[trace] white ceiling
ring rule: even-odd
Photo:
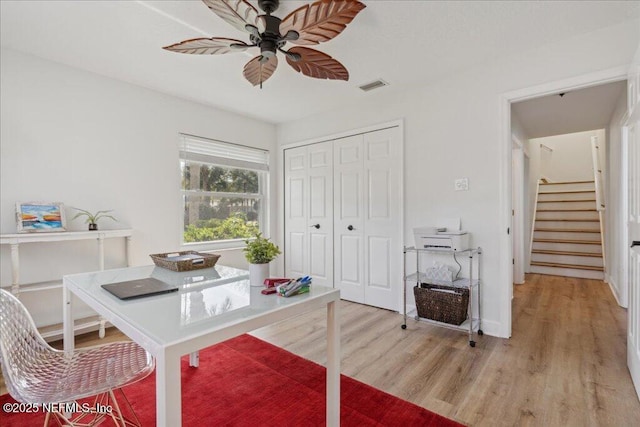
[[[520,122],[528,138],[537,138],[607,128],[620,97],[626,94],[626,80],[573,91],[567,91],[562,97],[557,94],[542,97],[512,104],[512,112]]]
[[[636,1],[527,1],[463,2],[362,0],[367,6],[340,36],[317,47],[343,63],[351,73],[349,82],[310,79],[295,72],[282,59],[278,69],[262,90],[252,87],[242,76],[243,66],[254,54],[237,53],[220,56],[185,55],[164,51],[161,47],[190,38],[218,36],[247,40],[247,35],[233,28],[213,13],[200,1],[1,1],[0,6],[0,41],[3,46],[191,100],[275,123],[285,122],[308,116],[357,101],[370,95],[359,90],[358,86],[381,77],[392,85],[378,90],[392,91],[429,82],[476,64],[489,61],[629,20],[640,16],[640,2]],[[282,17],[307,2],[283,1],[275,15]]]

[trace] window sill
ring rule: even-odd
[[[221,242],[203,242],[183,243],[181,247],[182,250],[208,251],[231,250],[238,250],[242,249],[247,245],[244,243],[244,239],[238,239]]]

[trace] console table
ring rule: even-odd
[[[97,257],[100,270],[104,270],[104,240],[112,238],[125,238],[125,247],[126,265],[130,266],[130,243],[133,230],[129,229],[120,229],[118,230],[83,231],[52,232],[48,233],[41,232],[37,233],[4,234],[0,235],[0,245],[10,245],[12,276],[11,292],[19,298],[20,292],[34,292],[52,289],[62,289],[62,282],[60,278],[43,282],[29,283],[21,283],[20,276],[20,246],[26,244],[44,244],[58,242],[96,240],[97,244]],[[75,330],[80,330],[98,326],[100,338],[103,338],[105,333],[105,320],[96,316],[76,320]],[[61,325],[57,325],[40,332],[44,338],[53,338],[61,335],[63,331]]]

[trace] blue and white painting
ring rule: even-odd
[[[65,231],[63,220],[62,205],[58,203],[50,203],[36,204],[24,203],[18,205],[18,211],[19,231]]]

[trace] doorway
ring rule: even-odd
[[[501,336],[510,337],[512,320],[511,301],[514,279],[514,237],[511,231],[514,208],[513,187],[513,152],[512,105],[519,102],[533,100],[551,95],[557,96],[561,93],[596,87],[602,85],[625,81],[627,73],[626,66],[600,72],[524,89],[504,94],[501,99],[502,135],[501,176],[500,221],[505,232],[501,235],[500,244],[501,257],[504,261],[500,272],[501,292],[500,290],[502,327]],[[531,211],[531,193],[526,201],[523,197],[526,211]],[[526,205],[529,200],[529,206]]]

